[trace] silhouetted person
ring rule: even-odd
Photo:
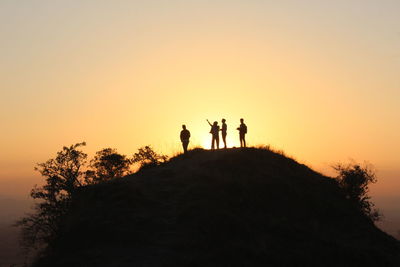
[[[212,140],[211,149],[215,149],[215,144],[218,150],[219,148],[219,134],[220,128],[217,121],[215,121],[212,125],[207,119],[207,121],[211,127],[210,133],[212,134]]]
[[[247,127],[244,123],[244,121],[242,117],[240,120],[240,126],[236,129],[239,130],[240,143],[240,147],[246,147],[245,135],[247,134]]]
[[[227,131],[227,127],[226,120],[224,119],[222,119],[222,127],[221,131],[222,139],[224,143],[224,147],[225,149],[227,148],[226,141]]]
[[[187,150],[189,142],[190,136],[190,132],[186,129],[186,125],[182,125],[182,129],[183,129],[180,133],[180,137],[182,144],[184,152],[185,153],[187,153]]]

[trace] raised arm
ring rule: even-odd
[[[208,125],[209,124],[211,126],[213,126],[209,121],[207,118]]]

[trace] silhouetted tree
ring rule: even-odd
[[[81,169],[86,161],[87,155],[80,150],[81,147],[87,145],[83,142],[67,147],[64,146],[62,150],[58,152],[56,158],[48,160],[44,163],[37,164],[35,170],[41,173],[42,176],[46,177],[46,184],[40,187],[35,186],[30,195],[33,199],[40,200],[34,207],[35,213],[28,215],[17,222],[16,225],[22,227],[22,245],[27,249],[34,249],[49,244],[57,235],[58,227],[62,216],[67,210],[70,203],[71,196],[77,188],[82,185],[83,173]]]
[[[158,154],[150,147],[152,146],[146,146],[138,149],[138,152],[133,155],[132,162],[135,163],[139,163],[140,167],[140,168],[156,166],[168,160],[168,157],[165,155]]]
[[[85,179],[88,184],[98,183],[110,180],[118,177],[122,177],[129,174],[129,169],[131,164],[131,160],[124,155],[119,154],[116,149],[106,148],[96,152],[95,158],[90,161],[90,170],[86,171],[86,175]]]
[[[373,221],[377,221],[382,217],[378,210],[374,208],[374,204],[370,200],[369,191],[368,187],[370,183],[375,183],[377,180],[376,176],[373,170],[367,165],[363,167],[357,164],[347,165],[338,164],[332,167],[338,172],[338,176],[336,178],[340,186],[344,192],[347,198],[353,202],[359,209]]]

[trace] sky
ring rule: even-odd
[[[283,0],[279,1],[243,0],[184,0],[113,1],[91,0],[74,1],[52,0],[0,0],[0,143],[0,199],[27,198],[31,187],[44,181],[33,169],[36,163],[52,158],[62,146],[87,141],[86,151],[91,156],[102,148],[111,147],[126,155],[132,155],[140,146],[151,145],[159,152],[171,155],[180,151],[179,133],[184,123],[192,133],[191,146],[210,147],[211,138],[206,120],[228,120],[228,146],[239,146],[239,140],[236,128],[243,117],[248,127],[247,141],[251,145],[268,144],[321,172],[332,175],[331,165],[338,162],[367,161],[375,166],[379,181],[373,188],[372,192],[380,208],[393,214],[399,211],[400,187],[400,159],[397,153],[400,149],[400,18],[400,2],[396,0]],[[400,218],[390,215],[391,220],[398,220],[400,230]]]

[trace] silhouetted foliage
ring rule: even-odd
[[[199,149],[190,150],[186,155],[180,154],[163,164],[131,176],[98,186],[90,186],[74,195],[72,204],[52,248],[36,266],[97,266],[249,266],[253,267],[276,266],[396,266],[400,266],[400,249],[397,241],[381,231],[360,212],[356,212],[353,204],[338,192],[337,182],[313,171],[304,165],[266,149],[247,148],[243,149],[227,149],[216,152]]]
[[[119,154],[116,149],[110,148],[106,148],[96,152],[95,158],[90,161],[90,170],[86,171],[86,175],[85,179],[88,184],[98,183],[110,180],[118,177],[122,177],[129,174],[130,164],[131,166],[131,160],[127,158],[127,156]]]
[[[30,195],[33,199],[40,200],[34,207],[36,213],[28,215],[17,222],[16,225],[22,227],[22,245],[27,249],[34,249],[40,246],[45,246],[51,242],[57,235],[58,228],[60,220],[67,210],[70,203],[71,196],[77,188],[82,185],[83,172],[80,170],[85,163],[87,155],[80,150],[80,147],[85,146],[85,141],[68,147],[64,146],[62,150],[58,152],[56,158],[48,160],[44,163],[37,164],[36,171],[40,172],[42,176],[46,177],[46,184],[40,187],[35,186]]]
[[[151,167],[156,166],[168,160],[168,157],[165,155],[158,154],[150,147],[152,146],[146,146],[138,149],[138,152],[133,155],[132,163],[138,163],[140,166],[140,168]]]
[[[375,174],[373,170],[367,165],[363,167],[357,164],[347,165],[338,164],[332,167],[338,172],[338,176],[336,178],[340,186],[344,192],[347,198],[353,202],[359,209],[373,221],[377,221],[382,217],[378,210],[374,208],[374,204],[370,200],[369,191],[368,187],[370,183],[376,183],[377,179]]]
[[[132,160],[123,155],[119,154],[116,149],[110,148],[106,148],[98,151],[90,162],[88,171],[83,170],[86,164],[87,154],[81,151],[81,147],[86,146],[85,141],[68,147],[64,146],[62,150],[58,152],[56,157],[45,162],[37,164],[35,168],[45,179],[45,184],[39,187],[35,185],[30,194],[33,199],[37,200],[32,214],[29,214],[17,221],[15,225],[21,228],[21,244],[25,250],[27,256],[35,254],[38,252],[48,252],[48,248],[52,245],[59,236],[63,219],[70,208],[73,196],[78,187],[104,182],[115,178],[122,177],[130,173],[130,167],[132,163],[138,163],[141,168],[146,167],[159,165],[167,160],[167,156],[158,154],[149,146],[142,147],[134,156]]]

